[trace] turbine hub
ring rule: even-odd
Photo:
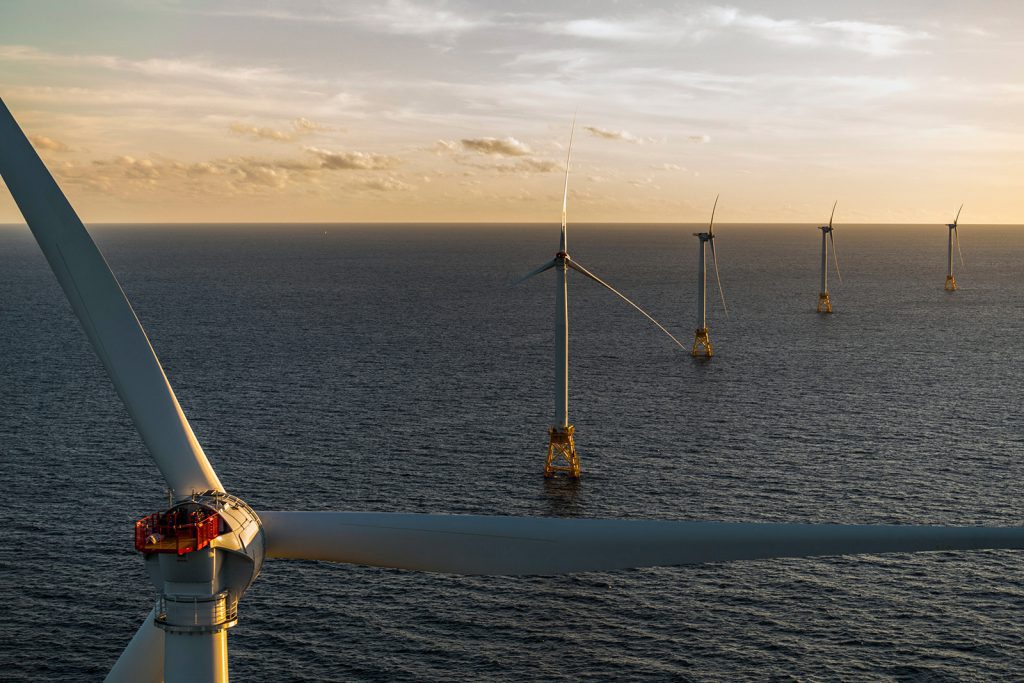
[[[216,633],[237,624],[237,603],[259,572],[265,555],[264,535],[259,517],[243,500],[222,492],[208,491],[177,502],[167,510],[149,515],[135,523],[135,547],[143,554],[150,577],[160,594],[156,625],[166,631],[192,633]]]

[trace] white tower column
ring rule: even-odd
[[[821,268],[820,281],[821,279],[820,291],[823,295],[828,293],[827,273],[828,271],[827,262],[827,230],[822,228],[821,264]]]
[[[695,337],[691,352],[692,357],[704,356],[708,358],[713,357],[713,350],[709,337],[707,324],[706,287],[707,276],[706,271],[706,261],[707,245],[711,237],[710,233],[694,233],[699,239],[698,257],[697,300],[697,316],[698,326],[695,332]]]
[[[222,683],[228,683],[227,636],[227,629],[212,633],[191,633],[166,630],[165,638],[164,683],[194,683],[198,681]]]
[[[569,255],[564,251],[566,241],[564,228],[561,239],[562,250],[556,255],[555,270],[556,274],[555,349],[555,409],[554,422],[549,431],[549,444],[544,473],[545,478],[550,478],[561,472],[574,479],[580,478],[580,466],[574,440],[574,426],[569,422],[568,411],[568,343],[567,275]]]
[[[952,279],[953,275],[953,238],[953,234],[954,230],[951,226],[948,231],[949,232],[948,239],[948,269],[947,276]]]
[[[817,313],[832,313],[832,309],[830,297],[828,290],[828,238],[832,229],[828,226],[823,226],[819,228],[822,233],[821,259],[820,282],[820,288],[817,307]]]
[[[698,329],[703,329],[707,327],[706,320],[706,240],[703,236],[699,236],[698,269],[698,288],[697,299],[698,321]]]
[[[569,349],[568,332],[567,287],[567,266],[563,258],[556,266],[556,286],[555,337],[555,412],[553,426],[563,429],[569,426],[568,409],[568,353]]]

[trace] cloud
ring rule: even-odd
[[[583,128],[594,136],[604,139],[615,140],[620,140],[636,144],[643,144],[643,140],[639,139],[626,131],[615,131],[592,126],[586,126]]]
[[[78,164],[67,162],[55,168],[61,179],[109,194],[131,196],[141,189],[168,192],[176,192],[182,189],[193,194],[224,196],[256,193],[267,188],[281,190],[295,183],[311,183],[336,172],[372,172],[393,168],[400,163],[396,158],[379,154],[359,152],[332,152],[307,147],[308,157],[265,159],[250,157],[232,157],[196,162],[186,162],[160,157],[141,159],[125,155]],[[396,177],[368,178],[356,176],[355,187],[386,191],[413,189]]]
[[[15,45],[0,45],[0,61],[32,63],[53,67],[78,68],[92,68],[133,73],[153,78],[170,79],[204,80],[247,85],[261,85],[271,83],[282,85],[290,83],[294,86],[299,79],[294,75],[276,69],[257,67],[235,67],[198,60],[188,59],[153,58],[139,60],[107,55],[68,55],[40,50],[31,46]]]
[[[686,168],[673,163],[665,163],[661,164],[657,164],[650,167],[655,170],[672,171],[683,171],[687,170]]]
[[[908,52],[916,42],[932,38],[927,32],[896,25],[846,20],[829,21],[813,19],[779,19],[726,6],[709,6],[703,12],[669,13],[664,12],[648,17],[635,18],[599,17],[547,23],[540,25],[544,32],[598,41],[661,44],[676,44],[684,41],[697,42],[730,32],[745,33],[769,42],[792,47],[836,47],[877,57],[891,56]]]
[[[401,192],[415,190],[415,186],[406,183],[394,177],[387,177],[383,178],[365,180],[360,184],[364,188],[381,192]]]
[[[762,15],[744,13],[734,8],[713,7],[709,10],[708,16],[718,21],[723,28],[734,28],[754,35],[768,41],[795,47],[837,47],[878,57],[891,56],[909,52],[913,43],[932,38],[927,32],[909,29],[901,26],[858,21],[837,21],[776,19]]]
[[[400,163],[397,158],[381,154],[358,152],[332,152],[307,146],[306,150],[319,158],[322,168],[330,170],[379,170],[392,169]]]
[[[384,2],[370,3],[334,4],[319,2],[306,4],[310,8],[304,11],[303,3],[293,1],[287,2],[269,2],[260,7],[231,10],[198,10],[193,13],[217,16],[246,17],[266,20],[323,24],[347,24],[359,27],[371,32],[410,36],[450,38],[491,25],[491,21],[485,18],[468,16],[447,8],[445,2],[410,2],[406,0],[388,0]]]
[[[304,118],[297,118],[292,123],[292,130],[286,131],[239,122],[233,122],[229,127],[232,132],[252,137],[256,139],[263,139],[279,141],[291,141],[302,135],[316,131],[331,130],[326,127]]]
[[[554,172],[563,170],[563,166],[556,162],[548,160],[542,160],[529,158],[519,160],[515,163],[510,165],[505,165],[497,167],[500,172],[525,174]]]
[[[63,143],[42,135],[29,135],[28,138],[37,151],[44,150],[48,151],[63,152],[70,151],[70,147]]]
[[[659,185],[656,184],[654,178],[649,176],[641,179],[633,179],[628,181],[631,186],[638,187],[650,188],[656,190],[661,189]]]
[[[543,28],[547,31],[577,37],[601,40],[628,41],[642,41],[649,38],[655,27],[644,21],[626,21],[611,19],[588,18],[584,19],[571,20],[566,22],[552,22],[545,24]]]
[[[456,153],[458,151],[459,147],[457,142],[449,140],[439,139],[429,150],[439,155]]]
[[[698,135],[688,135],[686,138],[688,142],[704,144],[709,143],[711,139],[709,135],[703,134]]]
[[[234,121],[229,127],[232,132],[239,134],[247,135],[259,139],[265,139],[283,141],[289,141],[295,138],[295,133],[282,131],[265,127],[259,127]]]
[[[462,139],[461,143],[464,149],[488,155],[503,156],[525,156],[532,153],[528,146],[512,137],[508,137],[501,139],[490,137],[483,138]]]

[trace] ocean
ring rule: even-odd
[[[579,482],[541,478],[553,403],[554,274],[550,271],[512,288],[508,281],[550,259],[558,248],[558,225],[103,225],[89,226],[149,335],[186,414],[225,486],[259,510],[357,510],[696,520],[1021,525],[1024,475],[1024,346],[1024,231],[1014,226],[965,225],[958,292],[944,292],[946,227],[836,225],[842,283],[830,277],[835,314],[816,315],[820,234],[813,226],[720,225],[715,233],[729,317],[709,290],[712,361],[695,361],[627,305],[576,273],[570,273],[570,412],[584,473]],[[269,561],[240,605],[240,620],[229,636],[231,676],[240,681],[913,680],[1019,680],[1024,674],[1024,556],[990,551],[745,562],[550,577],[461,577],[310,562]],[[152,605],[156,594],[132,545],[132,521],[166,506],[165,486],[26,227],[0,226],[0,475],[0,680],[101,680]],[[697,225],[569,225],[571,256],[645,307],[689,347],[694,337]]]

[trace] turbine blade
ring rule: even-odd
[[[156,608],[153,608],[125,648],[104,680],[107,683],[162,683],[164,679],[164,631],[154,624]]]
[[[560,247],[561,251],[567,251],[567,195],[569,171],[572,145],[574,137],[574,132],[576,120],[576,114],[574,113],[571,129],[566,161],[561,222],[561,232]]]
[[[274,512],[261,512],[268,557],[328,561],[403,569],[473,575],[535,575],[774,558],[985,549],[1024,549],[1024,527],[966,527],[696,522],[343,512]]]
[[[551,261],[520,277],[513,281],[509,286],[514,286],[519,284],[524,281],[553,267],[556,265],[556,259]]]
[[[573,269],[606,288],[637,310],[661,330],[674,342],[681,348],[686,349],[686,347],[677,339],[660,323],[643,309],[623,294],[573,260],[567,260],[567,265]]]
[[[720,195],[716,194],[716,198],[714,203],[710,221],[709,224],[709,236],[713,236],[713,223],[714,219],[715,211],[717,207],[717,202]]]
[[[954,228],[958,223],[958,219],[963,207],[963,203],[962,203],[958,210],[954,220]]]
[[[958,253],[959,254],[960,262],[961,267],[964,267],[964,262],[960,245],[958,235],[958,228],[954,225],[953,231]]]
[[[720,293],[724,311],[726,316],[728,317],[728,310],[723,290],[721,284],[719,272],[719,267],[714,239],[710,239],[711,251],[712,251],[717,285]]]
[[[113,274],[75,212],[21,130],[4,103],[0,100],[0,173],[42,250],[153,458],[171,488],[183,496],[195,491],[224,490],[191,429],[144,331]]]
[[[842,278],[841,273],[839,267],[837,254],[835,246],[834,237],[834,232],[829,231],[829,236],[832,248],[832,250],[837,276],[842,284]]]
[[[831,213],[830,215],[830,219],[828,225],[831,229],[834,216],[834,214],[837,204],[837,200],[835,200],[833,208]]]

